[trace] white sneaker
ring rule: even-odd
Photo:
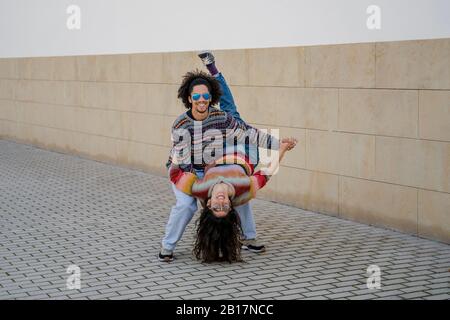
[[[162,248],[159,254],[158,255],[158,260],[162,262],[172,262],[174,258],[173,257],[173,252]]]
[[[200,51],[198,54],[198,55],[201,59],[204,65],[206,66],[215,62],[215,60],[214,56],[211,51],[210,51],[204,50],[206,51]]]
[[[257,242],[256,239],[249,239],[247,240],[241,240],[242,245],[241,248],[245,250],[248,250],[252,252],[259,253],[263,252],[266,250],[265,246]]]

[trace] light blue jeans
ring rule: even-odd
[[[171,185],[176,198],[176,204],[172,207],[167,225],[166,224],[165,235],[162,241],[162,246],[165,250],[174,251],[176,245],[181,238],[184,232],[186,227],[196,212],[198,207],[197,204],[197,199],[184,193],[176,188],[174,184]],[[242,230],[243,236],[242,234],[243,239],[256,239],[256,227],[251,207],[249,202],[245,204],[234,208],[240,217]],[[242,120],[236,108],[232,94],[222,74],[219,74],[217,78],[221,85],[223,93],[220,100],[220,108],[224,111],[231,113],[236,119]],[[195,170],[199,179],[203,178],[204,172]]]
[[[239,113],[235,104],[233,96],[225,79],[220,72],[216,78],[220,82],[223,93],[220,99],[220,109],[226,112],[231,114],[234,118],[244,122]],[[256,167],[259,161],[259,154],[258,147],[254,145],[246,145],[247,151],[246,153],[254,167]]]

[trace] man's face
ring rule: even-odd
[[[191,103],[192,107],[192,112],[194,116],[200,116],[200,118],[206,118],[206,117],[208,113],[208,109],[211,99],[211,97],[208,89],[207,86],[203,85],[197,85],[193,87],[191,95],[189,97],[189,102]],[[205,99],[204,94],[208,94],[209,95],[209,99]],[[199,97],[197,100],[194,98]]]

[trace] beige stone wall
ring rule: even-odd
[[[281,170],[258,196],[303,208],[370,224],[382,226],[450,243],[450,39],[264,49],[216,51],[218,65],[230,83],[241,114],[246,121],[261,128],[280,128],[282,135],[294,135],[300,140],[297,148],[287,155]],[[189,70],[203,67],[194,52],[179,53],[111,55],[43,58],[0,59],[0,136],[50,149],[82,155],[90,158],[144,169],[162,175],[170,146],[170,127],[173,121],[184,109],[175,96],[182,75]]]

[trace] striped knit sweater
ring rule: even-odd
[[[246,203],[256,196],[256,192],[267,184],[269,176],[262,174],[260,170],[255,173],[253,165],[249,163],[248,157],[237,152],[233,154],[227,154],[217,160],[208,166],[205,170],[203,179],[199,179],[194,173],[188,172],[184,172],[176,165],[172,165],[169,169],[169,174],[171,180],[179,190],[189,195],[196,197],[204,202],[209,198],[209,191],[215,184],[221,181],[232,184],[235,189],[235,195],[231,200],[232,205],[235,207]]]
[[[209,162],[213,159],[223,155],[225,151],[216,155],[212,151],[210,159],[205,159],[203,155],[214,149],[225,150],[225,146],[229,146],[235,143],[247,143],[260,147],[277,150],[279,147],[279,143],[278,139],[255,128],[235,118],[230,114],[211,106],[210,105],[208,117],[202,121],[195,121],[185,113],[178,117],[174,122],[172,128],[172,139],[173,145],[166,166],[168,169],[173,163],[177,164],[182,171],[193,172],[194,168],[198,170],[203,170]]]

